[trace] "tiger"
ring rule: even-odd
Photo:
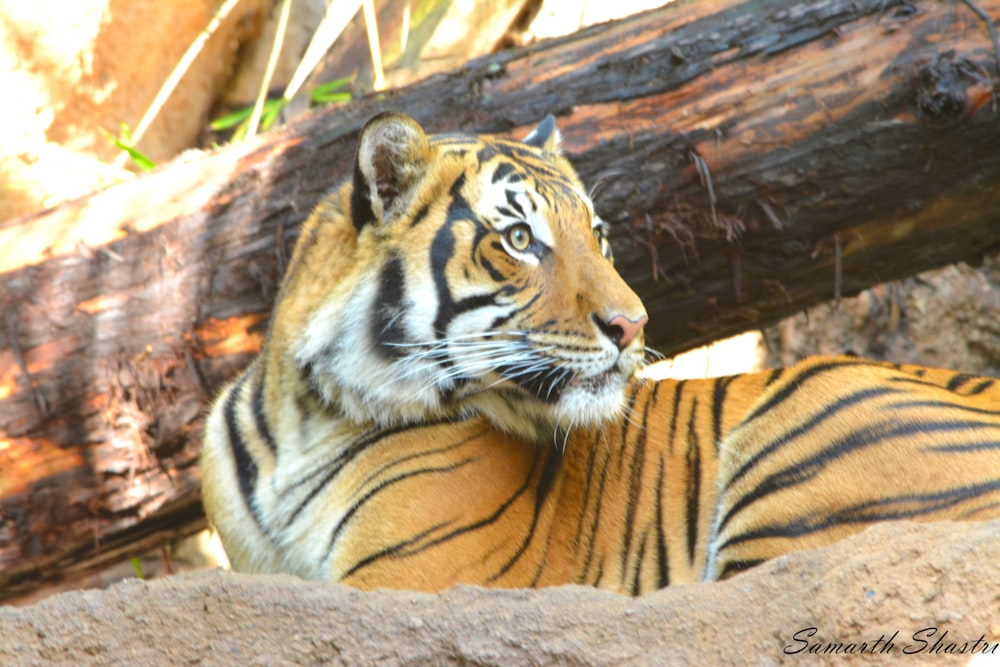
[[[983,520],[1000,517],[1000,384],[993,378],[846,356],[811,357],[785,369],[701,380],[650,379],[658,364],[646,364],[644,305],[614,269],[607,229],[560,145],[561,135],[551,115],[520,140],[493,135],[428,134],[414,119],[389,111],[372,118],[360,132],[352,176],[320,202],[304,224],[281,286],[260,354],[216,397],[207,417],[201,462],[203,505],[236,571],[285,573],[367,589],[390,588],[437,591],[459,584],[512,588],[584,584],[633,596],[679,583],[718,581],[792,551],[822,547],[884,520]]]

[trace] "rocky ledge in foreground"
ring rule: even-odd
[[[828,548],[782,557],[726,582],[674,587],[636,599],[573,586],[533,591],[459,587],[438,595],[383,591],[370,593],[283,576],[248,576],[219,571],[180,575],[148,583],[130,579],[105,591],[64,593],[26,608],[0,607],[0,665],[280,664],[458,664],[481,665],[549,664],[592,665],[647,664],[766,664],[839,662],[852,653],[876,654],[866,664],[903,660],[911,664],[993,664],[1000,659],[1000,522],[981,523],[885,524]]]

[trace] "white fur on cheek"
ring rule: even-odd
[[[376,279],[361,280],[346,300],[331,300],[311,316],[294,357],[300,368],[311,367],[313,386],[328,404],[337,405],[349,418],[358,423],[372,422],[385,425],[416,421],[428,416],[436,416],[441,407],[433,366],[422,362],[387,356],[377,349],[373,335],[370,315],[377,293]],[[407,312],[416,312],[415,308],[408,308]]]

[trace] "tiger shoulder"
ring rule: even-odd
[[[1000,388],[992,378],[842,357],[817,357],[780,371],[705,380],[649,380],[635,375],[645,359],[643,304],[613,268],[606,230],[576,173],[558,147],[560,134],[550,116],[522,141],[486,135],[429,135],[411,118],[390,112],[373,118],[361,132],[352,177],[323,200],[305,223],[280,291],[262,352],[218,397],[210,411],[202,457],[204,502],[237,570],[285,573],[359,586],[437,590],[458,583],[511,587],[581,583],[634,594],[676,583],[719,579],[789,551],[825,545],[881,520],[986,520],[1000,516]]]

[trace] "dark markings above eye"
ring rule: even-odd
[[[525,216],[525,211],[516,198],[516,192],[512,190],[509,189],[505,190],[506,200],[509,206],[518,212],[523,219]]]
[[[508,162],[503,162],[496,169],[492,177],[492,183],[496,183],[504,179],[515,172],[515,168]]]

